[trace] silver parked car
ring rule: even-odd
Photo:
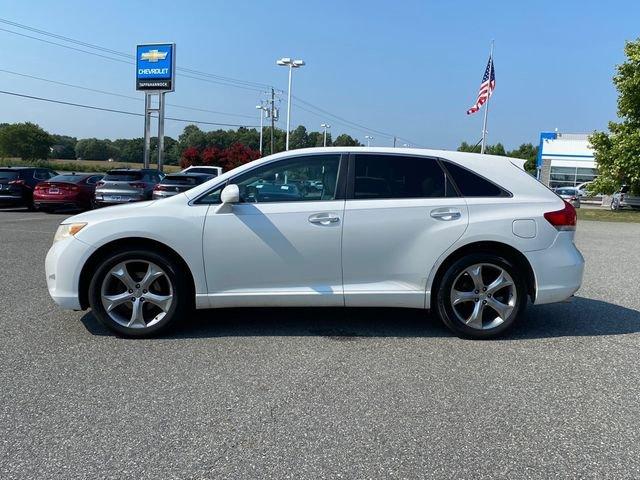
[[[154,187],[152,199],[159,199],[169,197],[188,190],[209,180],[216,177],[216,175],[209,174],[189,173],[180,173],[176,174],[170,174],[164,177],[162,181]]]
[[[563,199],[572,204],[576,208],[580,208],[581,203],[580,200],[580,194],[578,188],[574,187],[559,187],[555,189],[554,188],[554,192]]]
[[[151,169],[117,169],[109,171],[101,181],[97,183],[95,193],[95,206],[99,207],[109,205],[133,202],[151,199],[154,187],[165,177],[159,170]]]
[[[635,210],[640,209],[640,196],[634,196],[630,195],[630,189],[628,185],[622,185],[621,189],[613,195],[611,206],[611,210],[619,210],[627,207]]]

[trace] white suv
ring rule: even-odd
[[[190,309],[249,306],[407,307],[432,310],[458,335],[483,339],[502,333],[515,322],[529,299],[535,304],[564,301],[580,288],[585,261],[573,243],[577,217],[575,209],[525,172],[510,158],[444,151],[380,148],[320,148],[290,151],[254,161],[171,198],[88,212],[63,221],[45,261],[49,294],[62,308],[91,309],[106,326],[128,336],[142,336],[155,333],[184,317]]]

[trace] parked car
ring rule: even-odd
[[[152,335],[188,316],[190,309],[261,306],[402,307],[433,310],[456,335],[485,339],[505,332],[520,317],[529,299],[536,305],[564,301],[573,295],[581,285],[585,260],[574,244],[576,209],[505,157],[433,150],[354,147],[292,150],[253,161],[183,193],[161,201],[88,212],[69,218],[60,225],[46,259],[46,278],[50,295],[62,307],[74,310],[92,308],[94,315],[109,328],[128,336]],[[254,192],[260,184],[275,190],[274,178],[285,184],[294,177],[321,181],[323,191],[302,193],[297,197],[262,198]]]
[[[141,201],[151,199],[154,187],[165,177],[159,170],[151,169],[115,169],[108,172],[101,181],[97,182],[95,193],[95,206],[99,207],[109,205]]]
[[[218,176],[222,174],[222,167],[212,166],[191,166],[182,170],[180,173],[195,173],[208,174]]]
[[[33,192],[35,187],[39,182],[47,180],[59,174],[53,170],[47,168],[25,167],[2,167],[0,170],[0,206],[25,206],[30,209],[34,209],[33,196]]]
[[[618,210],[623,208],[640,209],[640,196],[633,196],[629,194],[629,190],[630,190],[628,185],[623,185],[620,190],[613,195],[611,206],[611,210]]]
[[[215,178],[216,175],[192,173],[167,174],[162,181],[154,187],[152,198],[155,199],[159,199],[169,197],[188,190],[213,178]]]
[[[559,196],[565,200],[570,203],[576,208],[580,208],[581,204],[580,198],[580,194],[578,188],[574,187],[559,187],[553,190]]]
[[[92,208],[95,190],[97,182],[103,178],[103,174],[83,174],[71,173],[55,176],[48,180],[38,183],[35,187],[33,194],[34,206],[38,209],[44,211],[51,211],[66,208],[87,210]]]

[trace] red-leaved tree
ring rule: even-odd
[[[224,171],[228,171],[232,169],[256,159],[259,158],[259,151],[246,146],[240,143],[235,143],[221,152],[218,164],[222,167]]]
[[[193,147],[189,147],[183,151],[180,161],[180,165],[183,169],[193,165],[197,165],[200,164],[200,154],[197,148]]]
[[[203,150],[200,156],[203,165],[210,166],[219,166],[219,163],[222,152],[222,150],[214,146],[215,147],[208,147]]]

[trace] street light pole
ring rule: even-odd
[[[289,66],[288,87],[287,116],[286,144],[286,150],[289,150],[290,128],[290,123],[291,101],[292,95],[291,91],[292,83],[292,69],[297,68],[304,66],[305,62],[302,60],[293,60],[289,57],[284,57],[275,62],[280,66]]]
[[[263,150],[263,121],[264,115],[267,110],[263,105],[257,105],[256,108],[260,110],[260,128],[259,145],[259,149],[260,155],[262,158]]]
[[[370,147],[371,141],[374,140],[374,137],[369,135],[365,135],[365,139],[367,140],[367,147]]]
[[[331,129],[331,125],[323,123],[321,126],[324,130],[323,137],[323,146],[326,147],[327,141],[327,129]]]

